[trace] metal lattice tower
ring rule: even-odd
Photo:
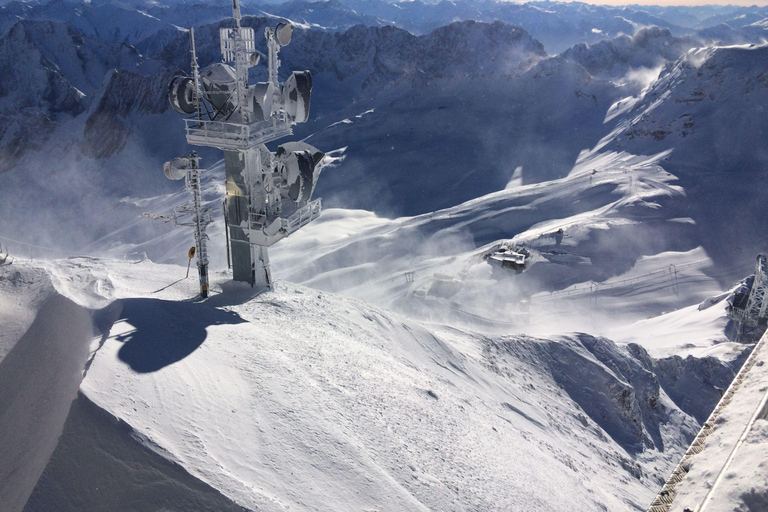
[[[766,291],[768,291],[768,259],[765,254],[758,254],[754,279],[752,287],[745,307],[742,325],[749,328],[754,328],[765,321],[768,307],[768,301],[766,300]]]
[[[211,212],[211,208],[203,208],[202,203],[202,197],[200,177],[202,171],[199,167],[199,158],[194,151],[190,156],[191,166],[187,174],[186,185],[193,197],[192,212],[193,219],[192,224],[194,228],[196,246],[197,262],[200,283],[201,295],[203,298],[207,297],[209,284],[208,279],[208,263],[207,246],[206,242],[208,238],[205,231],[207,227],[212,221]]]
[[[144,213],[148,217],[169,222],[176,226],[193,227],[195,240],[195,252],[190,254],[190,259],[196,254],[201,296],[206,299],[209,290],[207,240],[206,228],[213,222],[211,208],[204,207],[202,202],[201,173],[205,171],[199,167],[199,157],[193,151],[189,156],[176,158],[164,164],[164,172],[167,178],[174,180],[185,179],[185,188],[192,197],[192,202],[175,207],[171,216],[156,215]]]

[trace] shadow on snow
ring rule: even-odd
[[[246,322],[237,313],[221,310],[206,302],[180,302],[146,298],[136,298],[115,301],[105,308],[96,312],[94,316],[94,324],[102,336],[100,346],[109,338],[111,329],[116,322],[124,320],[136,329],[114,337],[123,344],[118,353],[119,359],[127,364],[135,371],[141,373],[154,372],[183,359],[196,350],[207,338],[207,327],[215,325],[231,325]]]

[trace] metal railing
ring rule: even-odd
[[[287,236],[299,229],[318,217],[321,212],[321,199],[319,198],[310,202],[306,205],[287,218],[282,219],[282,224],[281,229],[285,234]]]
[[[722,412],[732,401],[735,394],[740,388],[744,381],[746,376],[755,365],[759,353],[767,342],[768,334],[765,334],[755,346],[747,359],[710,415],[674,470],[648,508],[646,512],[668,512],[675,500],[675,488],[685,477],[689,471],[692,457],[703,451],[705,442],[708,436],[713,433],[716,427],[716,421]],[[701,506],[696,508],[701,512]],[[760,407],[765,407],[763,402]]]
[[[217,121],[192,119],[185,119],[186,137],[189,144],[236,150],[245,150],[270,141],[292,134],[292,130],[289,123],[283,120],[270,120],[250,125]]]

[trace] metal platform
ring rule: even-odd
[[[250,243],[253,244],[268,247],[299,229],[319,217],[322,210],[320,198],[308,203],[288,217],[284,218],[279,217],[268,221],[265,215],[251,214],[250,224],[249,239]]]
[[[257,146],[293,134],[290,124],[284,120],[277,120],[273,119],[249,125],[238,123],[233,123],[218,121],[199,120],[195,118],[185,120],[187,142],[192,145],[212,147],[227,150],[247,150]]]

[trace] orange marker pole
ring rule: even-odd
[[[189,250],[188,257],[189,255],[189,259],[188,266],[186,276],[185,278],[188,278],[192,258],[194,257],[196,248],[194,246]]]

